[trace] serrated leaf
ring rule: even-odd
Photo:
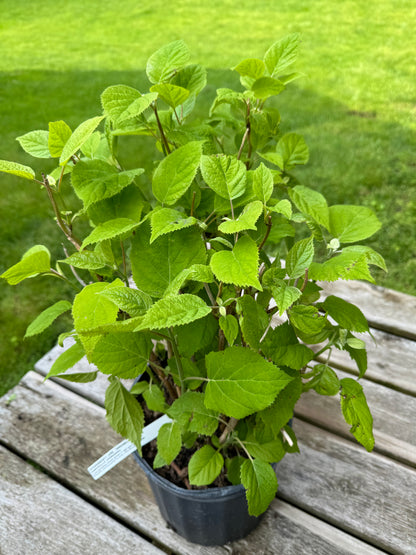
[[[326,200],[320,193],[304,186],[298,185],[289,190],[289,195],[294,203],[300,211],[307,214],[313,218],[318,224],[322,225],[327,229],[329,229],[329,212]]]
[[[259,257],[257,245],[247,234],[239,238],[232,251],[222,251],[214,253],[211,259],[210,265],[213,272],[217,279],[225,283],[230,283],[242,287],[252,286],[261,291],[262,287],[258,279],[258,269]]]
[[[236,340],[239,330],[238,322],[236,318],[230,314],[225,315],[227,316],[221,316],[219,320],[219,325],[224,334],[225,337],[230,346],[233,346],[235,340]]]
[[[202,141],[193,141],[173,151],[165,158],[161,161],[154,174],[152,184],[152,189],[155,196],[162,204],[172,205],[188,190],[195,176],[200,163],[202,151]]]
[[[172,295],[161,299],[151,306],[145,315],[142,324],[136,329],[160,329],[173,326],[177,326],[189,323],[201,318],[207,315],[211,312],[211,308],[198,296],[189,294],[178,295]]]
[[[147,406],[151,411],[160,412],[165,412],[168,406],[166,403],[164,395],[160,388],[157,385],[153,384],[146,388],[146,389],[143,393],[143,397],[145,401]]]
[[[85,372],[65,374],[60,374],[53,376],[56,378],[62,379],[73,382],[82,383],[89,383],[96,380],[98,372],[96,371],[94,372]]]
[[[35,177],[35,173],[33,169],[27,166],[13,162],[11,162],[4,160],[0,160],[0,172],[2,172],[18,176],[18,177],[22,177],[26,179],[33,180]]]
[[[115,125],[119,126],[120,125],[124,126],[126,121],[139,116],[157,99],[158,95],[155,91],[147,94],[140,96],[134,100],[129,105],[125,107],[123,111],[119,112],[120,104],[117,108],[117,112],[119,114],[115,121]],[[113,107],[113,113],[115,111]],[[125,106],[123,103],[123,107]]]
[[[325,317],[321,315],[315,306],[305,305],[298,305],[291,308],[289,316],[293,326],[302,332],[309,335],[313,335],[321,332],[326,325],[327,321]]]
[[[141,454],[141,439],[144,422],[143,410],[134,395],[130,394],[117,378],[112,375],[109,379],[110,383],[106,391],[105,398],[106,418],[113,429],[123,437],[129,440],[136,446],[139,453]]]
[[[264,409],[272,403],[278,392],[286,386],[292,378],[255,352],[247,348],[234,346],[222,351],[210,353],[205,357],[208,381],[205,392],[205,405],[209,408],[239,419]]]
[[[271,465],[261,460],[255,459],[253,460],[246,460],[241,466],[241,482],[246,489],[246,493],[249,515],[258,516],[266,510],[276,494],[278,486],[276,475]]]
[[[173,74],[175,70],[181,69],[188,62],[190,55],[188,47],[183,40],[177,40],[165,45],[152,54],[148,60],[146,66],[146,73],[151,83],[159,83],[167,80]]]
[[[166,464],[170,464],[178,455],[182,447],[181,432],[180,426],[176,422],[172,422],[163,425],[158,432],[157,443],[158,451]]]
[[[279,315],[282,316],[284,312],[290,308],[293,304],[295,302],[301,297],[302,293],[298,288],[293,286],[289,286],[285,281],[281,281],[278,286],[274,286],[272,289],[273,297],[279,310]]]
[[[303,386],[305,390],[310,389],[314,389],[318,394],[323,395],[332,396],[338,394],[340,390],[340,382],[334,370],[325,364],[316,364],[313,369],[316,374],[307,382]]]
[[[214,281],[214,277],[210,267],[205,265],[199,264],[193,264],[192,266],[184,270],[177,275],[171,282],[164,292],[163,296],[178,294],[180,290],[185,284],[189,280],[206,283],[210,283]]]
[[[213,482],[217,478],[221,471],[224,464],[224,460],[222,454],[209,445],[205,445],[194,453],[189,462],[188,469],[190,483],[194,485],[201,486],[209,484]]]
[[[263,205],[261,201],[255,201],[246,205],[241,213],[236,220],[227,220],[221,223],[218,228],[222,233],[229,234],[238,233],[245,230],[257,230],[255,224],[257,221],[263,210]]]
[[[270,77],[261,77],[252,84],[251,89],[257,99],[264,100],[272,96],[278,95],[284,90],[285,86],[282,82],[277,79]]]
[[[85,356],[85,352],[84,348],[81,343],[77,342],[76,343],[64,351],[54,362],[48,373],[45,378],[45,380],[53,376],[59,375],[71,368],[80,360]]]
[[[243,162],[231,156],[219,155],[213,155],[211,156],[203,155],[201,159],[201,173],[203,178],[209,187],[222,198],[230,200],[238,198],[245,192],[246,184],[246,168]]]
[[[357,280],[362,279],[374,283],[374,280],[370,274],[366,255],[353,252],[342,252],[342,253],[329,259],[323,263],[317,263],[313,262],[310,266],[309,271],[309,278],[318,281],[335,281],[339,279],[350,280]]]
[[[374,446],[373,425],[373,419],[368,406],[362,386],[358,382],[351,378],[345,378],[340,381],[341,387],[341,408],[346,422],[352,426],[350,431],[361,444],[365,447],[367,451],[372,451]]]
[[[130,234],[134,229],[140,225],[140,221],[139,223],[127,218],[117,218],[106,222],[97,226],[84,240],[81,246],[81,251],[88,245]]]
[[[294,133],[288,133],[279,139],[276,148],[276,161],[278,162],[278,166],[285,171],[289,171],[297,165],[306,164],[309,158],[309,150],[304,139],[301,135]]]
[[[126,287],[116,287],[102,291],[100,294],[103,295],[117,306],[121,310],[127,313],[131,316],[134,317],[143,315],[150,307],[152,303],[151,297],[145,293],[136,289]]]
[[[90,205],[88,209],[88,215],[91,221],[94,225],[98,225],[104,223],[109,220],[120,218],[127,218],[138,222],[141,220],[142,212],[145,206],[142,193],[136,185],[133,183],[126,187],[119,193],[111,197]]]
[[[131,332],[125,333],[111,333],[99,339],[95,347],[91,357],[91,362],[95,364],[102,373],[109,374],[123,378],[134,378],[146,371],[148,361],[152,346],[150,337],[146,334]]]
[[[69,138],[73,134],[71,129],[64,121],[60,120],[59,121],[51,122],[49,123],[48,146],[49,151],[52,158],[58,158],[61,156],[63,149]]]
[[[293,64],[297,57],[300,40],[298,33],[293,33],[281,39],[273,44],[267,51],[264,57],[264,61],[267,69],[271,76],[277,76],[282,74],[289,66]]]
[[[257,350],[260,348],[260,340],[268,324],[269,319],[264,309],[256,302],[254,298],[249,295],[245,295],[238,299],[238,308],[241,312],[240,318],[239,320],[242,333],[245,341],[252,349]]]
[[[44,130],[36,130],[27,133],[21,136],[16,138],[23,150],[32,156],[38,158],[50,158],[51,156],[48,147],[48,131]]]
[[[302,391],[302,381],[299,372],[296,372],[292,381],[279,393],[271,406],[258,413],[259,417],[264,424],[275,436],[279,435],[281,430],[289,421],[293,416],[295,406],[301,395]]]
[[[141,98],[141,95],[139,91],[131,87],[124,85],[114,85],[105,89],[101,95],[101,102],[105,115],[109,117],[112,121],[115,124],[122,114],[127,112],[130,106],[137,100]]]
[[[72,266],[76,268],[90,270],[94,271],[104,267],[109,263],[108,259],[102,255],[98,253],[90,251],[84,251],[82,252],[76,252],[71,255],[67,258],[59,261],[60,263],[64,263]]]
[[[265,462],[270,463],[275,463],[281,460],[285,454],[285,450],[283,445],[283,441],[280,434],[275,436],[269,428],[260,427],[258,423],[255,429],[250,429],[249,432],[243,442],[250,455],[256,459],[260,459]]]
[[[191,358],[197,351],[205,349],[211,344],[218,331],[218,325],[217,321],[212,314],[204,318],[195,321],[187,325],[178,327],[175,331],[178,342],[178,347],[180,354]]]
[[[278,213],[284,215],[289,220],[292,216],[292,207],[290,201],[286,199],[283,199],[275,204],[275,205],[267,207],[270,211]]]
[[[232,69],[236,71],[242,76],[248,77],[256,80],[263,76],[265,70],[265,66],[264,62],[260,59],[254,58],[249,58],[244,60]]]
[[[173,78],[171,79],[171,83],[178,86],[182,87],[186,89],[193,95],[198,95],[205,86],[207,81],[207,73],[205,68],[200,65],[195,64],[191,65],[188,65],[177,71]]]
[[[361,333],[369,331],[368,323],[364,315],[358,307],[336,296],[329,295],[322,304],[322,306],[325,310],[342,328]]]
[[[11,285],[16,285],[25,279],[33,277],[42,273],[50,272],[50,252],[44,245],[36,245],[27,251],[19,262],[11,267],[3,273],[0,277],[6,280]]]
[[[191,432],[196,432],[199,434],[210,436],[215,433],[218,426],[218,413],[207,408],[204,403],[204,394],[199,392],[187,391],[180,397],[174,401],[167,411],[168,415],[175,420],[185,429]]]
[[[81,161],[76,164],[72,172],[71,177],[72,184],[76,194],[83,201],[85,209],[88,209],[92,204],[114,196],[131,184],[135,177],[139,176],[145,171],[141,168],[119,172],[115,167],[101,160],[96,159],[87,161]]]
[[[270,198],[273,192],[274,185],[273,180],[273,176],[269,168],[268,168],[262,163],[252,172],[253,184],[253,192],[262,203],[266,204]]]
[[[105,116],[99,116],[92,118],[85,121],[78,126],[71,135],[63,148],[59,162],[61,166],[66,164],[71,158],[81,147],[95,130],[103,119]]]
[[[305,270],[309,268],[314,256],[314,252],[313,237],[298,241],[289,251],[286,258],[286,267],[289,277],[293,279],[301,277],[305,274]]]
[[[58,317],[65,312],[71,309],[72,307],[71,303],[67,301],[58,301],[58,302],[49,307],[36,317],[34,321],[29,325],[27,329],[24,338],[39,334],[49,327],[54,321]]]
[[[342,243],[350,243],[360,241],[369,237],[380,229],[381,223],[371,209],[363,206],[343,205],[336,205],[329,208],[329,231]]]
[[[160,98],[167,104],[171,107],[175,108],[184,102],[189,97],[190,91],[180,86],[174,85],[170,83],[159,83],[161,84],[153,85],[150,89],[150,91],[158,94],[159,98]]]
[[[343,250],[344,253],[356,253],[363,254],[366,256],[368,264],[375,265],[387,272],[387,269],[385,261],[381,254],[369,247],[362,245],[351,245],[353,246],[344,247]]]
[[[299,341],[293,329],[288,322],[286,322],[269,331],[265,339],[262,343],[262,350],[267,357],[271,359],[277,364],[287,366],[298,371],[314,358],[315,354],[312,350],[305,345],[299,343]]]
[[[206,252],[205,245],[199,231],[192,228],[177,231],[173,234],[164,235],[160,237],[150,245],[150,225],[146,222],[137,230],[133,239],[130,257],[132,266],[133,278],[138,288],[154,297],[161,297],[169,286],[180,273],[194,264],[206,264]]]
[[[197,222],[197,219],[193,217],[188,217],[182,212],[173,209],[163,208],[159,210],[153,211],[151,217],[151,226],[152,232],[150,242],[151,243],[162,235],[192,226]]]
[[[232,485],[237,485],[241,484],[241,480],[240,475],[241,466],[246,459],[246,458],[241,456],[237,456],[232,458],[226,458],[225,460],[227,471],[227,477],[229,481],[230,481]]]

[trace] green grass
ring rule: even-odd
[[[296,172],[301,182],[324,192],[332,203],[362,203],[375,209],[384,225],[371,244],[386,257],[389,269],[388,275],[378,275],[380,284],[416,295],[416,239],[415,134],[414,31],[416,20],[416,6],[412,0],[345,1],[311,0],[305,4],[289,0],[279,3],[273,0],[254,3],[250,1],[175,2],[122,0],[116,4],[105,0],[44,0],[37,2],[0,0],[0,158],[19,161],[33,166],[39,171],[51,169],[47,164],[31,159],[22,152],[14,138],[30,130],[46,128],[48,122],[62,118],[74,127],[84,119],[100,113],[99,94],[107,85],[121,83],[143,88],[146,81],[143,70],[148,56],[162,44],[180,38],[185,39],[193,54],[193,61],[209,66],[209,83],[201,103],[207,105],[216,88],[236,79],[229,69],[244,57],[261,56],[270,44],[287,33],[298,31],[302,37],[301,55],[296,67],[306,75],[276,101],[283,115],[283,129],[304,133],[311,152],[310,164]],[[57,333],[65,329],[65,319],[56,327],[37,338],[21,342],[26,326],[39,312],[57,299],[60,285],[47,279],[34,279],[13,288],[0,283],[0,396],[55,342]],[[19,259],[22,253],[37,242],[46,244],[57,258],[62,257],[61,234],[50,220],[51,211],[42,191],[28,182],[2,175],[0,179],[0,272]],[[133,142],[128,140],[127,157],[134,151]]]

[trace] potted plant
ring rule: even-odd
[[[373,282],[369,265],[385,266],[381,255],[360,243],[380,229],[380,222],[368,207],[343,205],[329,206],[321,193],[299,184],[290,171],[308,161],[308,147],[299,133],[280,133],[280,115],[273,102],[299,74],[290,71],[299,47],[298,35],[290,35],[272,45],[262,59],[245,59],[233,69],[240,75],[242,90],[218,88],[207,118],[201,121],[194,114],[195,100],[206,84],[206,70],[199,65],[188,65],[189,49],[181,39],[162,47],[149,58],[146,69],[151,86],[146,94],[126,85],[109,86],[101,95],[103,114],[84,121],[73,132],[64,121],[50,122],[48,130],[31,131],[18,139],[25,151],[36,157],[57,159],[58,168],[39,179],[30,167],[1,160],[0,170],[41,184],[50,199],[56,221],[68,241],[68,252],[52,267],[47,246],[36,245],[1,276],[12,285],[35,276],[49,276],[72,284],[76,291],[73,303],[61,299],[39,315],[26,331],[28,336],[40,333],[62,313],[72,309],[73,327],[68,333],[76,342],[56,360],[49,374],[80,382],[94,380],[98,373],[65,374],[84,354],[109,380],[105,403],[109,425],[137,446],[138,456],[152,482],[156,497],[163,498],[165,489],[180,497],[160,499],[165,519],[189,539],[207,544],[223,543],[249,532],[274,498],[278,487],[273,466],[288,452],[298,452],[295,434],[288,424],[300,395],[311,388],[321,395],[340,395],[341,409],[356,439],[369,451],[373,448],[372,420],[359,379],[339,379],[329,362],[332,349],[345,349],[358,366],[360,379],[368,367],[364,342],[354,334],[370,331],[361,310],[337,296],[321,297],[320,281],[363,279]],[[124,136],[136,136],[142,148],[157,147],[137,167],[124,168],[119,160]],[[142,452],[141,437],[145,424],[164,414],[171,419],[159,429],[157,439]],[[82,204],[69,209],[61,201],[71,187]],[[143,377],[129,392],[121,379]],[[245,516],[235,516],[238,502]],[[197,534],[184,530],[190,522]],[[168,508],[179,516],[176,525]],[[215,503],[227,502],[225,510]]]

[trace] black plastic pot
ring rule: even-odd
[[[260,522],[263,516],[256,517],[248,515],[248,508],[244,489],[242,485],[221,487],[202,490],[187,490],[179,487],[160,476],[150,466],[136,451],[133,456],[146,474],[162,516],[173,530],[191,542],[203,545],[221,545],[241,538],[249,534]]]

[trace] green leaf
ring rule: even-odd
[[[293,279],[301,277],[305,274],[305,270],[309,268],[314,256],[313,236],[299,241],[291,248],[286,257],[286,267],[289,277]]]
[[[230,481],[232,485],[237,485],[241,484],[241,480],[240,475],[241,466],[246,459],[245,457],[240,456],[236,456],[230,459],[226,457],[225,462],[227,470],[227,477],[229,481]]]
[[[125,235],[129,235],[134,229],[140,225],[140,221],[139,223],[127,218],[119,218],[110,220],[96,227],[84,240],[81,246],[82,251],[87,245],[119,237]]]
[[[285,171],[289,171],[297,165],[306,164],[309,158],[309,150],[304,139],[301,135],[294,133],[286,133],[278,142],[276,148],[276,161],[279,167]]]
[[[22,257],[21,261],[11,267],[3,273],[0,277],[6,280],[11,285],[16,285],[25,279],[33,277],[50,271],[50,252],[44,245],[36,245],[27,251]]]
[[[373,419],[368,407],[364,392],[362,387],[358,382],[351,378],[345,378],[340,381],[341,387],[341,408],[346,422],[352,426],[350,431],[361,444],[365,447],[367,451],[371,451],[374,447],[374,438],[372,429],[373,425]]]
[[[49,153],[52,158],[58,158],[61,156],[63,149],[69,138],[73,134],[71,129],[64,121],[60,120],[59,121],[51,122],[49,124],[48,145]]]
[[[275,436],[270,429],[260,428],[258,424],[257,424],[255,429],[250,429],[249,432],[243,442],[245,447],[252,457],[259,459],[268,463],[275,463],[281,460],[285,456],[285,451],[281,435]]]
[[[262,344],[262,350],[267,357],[272,359],[277,364],[287,366],[296,370],[300,370],[302,368],[316,356],[313,351],[305,345],[299,343],[299,341],[294,331],[288,321],[269,331],[265,339]]]
[[[35,177],[35,173],[33,169],[27,166],[13,162],[6,161],[4,160],[0,160],[0,172],[2,172],[18,176],[18,177],[22,177],[26,179],[33,180]]]
[[[188,217],[182,212],[173,209],[163,208],[159,210],[153,211],[151,215],[151,226],[152,232],[150,242],[151,243],[162,235],[192,226],[197,222],[197,219],[193,217]]]
[[[208,436],[214,434],[218,426],[218,413],[207,408],[204,403],[204,394],[199,392],[187,391],[180,397],[174,401],[167,411],[168,415],[179,423],[182,428],[189,431]]]
[[[105,115],[111,119],[114,124],[116,124],[121,115],[126,112],[135,101],[141,98],[141,95],[139,91],[131,87],[124,85],[114,85],[105,89],[101,95],[101,102],[103,109]]]
[[[316,364],[313,369],[316,374],[307,382],[304,385],[304,389],[309,389],[313,388],[318,394],[332,396],[338,394],[340,390],[340,382],[336,374],[333,369],[328,366],[324,364]]]
[[[381,223],[371,209],[363,206],[343,205],[336,205],[329,208],[329,231],[342,243],[350,243],[360,241],[369,237],[380,229]]]
[[[171,79],[171,83],[178,86],[182,87],[188,90],[192,95],[198,95],[206,85],[207,79],[207,74],[206,70],[203,66],[194,64],[195,65],[189,65],[177,71],[173,78]]]
[[[72,172],[71,177],[72,184],[76,194],[83,201],[85,209],[89,208],[91,204],[112,197],[117,194],[130,184],[135,178],[144,172],[142,168],[120,172],[113,166],[101,160],[80,161],[76,164]]]
[[[236,285],[242,287],[252,286],[261,291],[262,287],[258,279],[258,269],[259,257],[257,245],[247,234],[239,238],[232,251],[222,251],[214,253],[210,263],[212,271],[219,281]]]
[[[271,465],[261,460],[255,459],[253,460],[246,460],[241,467],[241,482],[246,489],[246,493],[249,515],[258,516],[266,510],[276,494],[278,486],[276,475]]]
[[[159,97],[167,104],[171,107],[175,108],[184,102],[189,96],[189,90],[179,86],[168,83],[160,83],[162,84],[153,85],[150,89],[151,92],[157,93]]]
[[[219,225],[218,230],[226,234],[231,234],[246,230],[257,230],[255,224],[263,210],[263,205],[261,201],[255,201],[246,205],[241,213],[236,220],[232,220],[228,219]]]
[[[263,61],[259,59],[255,58],[249,58],[244,60],[232,69],[236,71],[243,77],[248,77],[256,80],[263,76],[265,69],[265,65]]]
[[[201,169],[202,177],[210,188],[216,193],[223,198],[230,200],[237,198],[245,192],[246,184],[246,168],[242,161],[238,160],[232,156],[218,155],[207,156],[203,155],[201,159]]]
[[[123,378],[134,378],[146,371],[148,361],[152,347],[151,341],[148,335],[134,332],[126,333],[111,333],[99,339],[95,347],[90,360],[97,366],[102,373],[109,374]]]
[[[80,360],[85,356],[85,351],[81,343],[77,342],[67,349],[55,360],[46,377],[45,376],[45,380],[53,376],[59,375],[71,368]]]
[[[283,83],[277,79],[270,77],[261,77],[253,83],[251,88],[256,98],[261,100],[265,100],[270,97],[280,94],[284,89],[285,87]]]
[[[313,218],[318,224],[322,225],[327,229],[329,229],[329,212],[326,200],[321,194],[307,187],[298,185],[289,190],[289,195],[294,203],[300,211],[307,214]]]
[[[78,126],[71,135],[63,148],[59,162],[61,166],[66,164],[71,158],[82,146],[99,125],[104,116],[98,116],[93,118],[92,118],[85,121]]]
[[[375,265],[387,272],[386,264],[384,258],[377,252],[371,248],[363,245],[353,245],[351,246],[345,247],[342,249],[344,253],[356,253],[363,254],[366,256],[368,264]]]
[[[325,310],[342,328],[361,333],[369,331],[368,323],[364,315],[358,307],[338,297],[332,295],[327,297],[321,305]]]
[[[205,393],[205,403],[207,407],[218,411],[232,417],[240,419],[265,408],[271,404],[279,391],[290,382],[292,378],[271,363],[266,361],[263,357],[247,348],[234,346],[222,351],[210,353],[205,357],[208,381]]]
[[[36,158],[50,158],[51,156],[48,147],[48,131],[42,130],[36,130],[27,133],[21,136],[16,139],[19,143],[25,152]]]
[[[197,229],[190,228],[177,231],[173,234],[163,235],[150,245],[150,226],[147,222],[137,229],[133,239],[130,257],[132,266],[133,278],[138,288],[154,297],[161,297],[168,287],[181,272],[194,264],[206,264],[206,248],[200,233]]]
[[[89,383],[95,380],[97,377],[98,372],[96,371],[94,372],[85,372],[65,374],[59,374],[53,377],[55,377],[61,379],[62,379],[73,382],[82,383]]]
[[[301,297],[302,293],[298,288],[293,286],[289,286],[285,281],[280,281],[279,285],[272,288],[273,297],[274,297],[276,304],[279,309],[279,315],[282,316],[284,312],[290,308],[294,302],[295,302]]]
[[[292,216],[292,207],[290,201],[286,199],[283,199],[275,204],[275,205],[267,207],[270,211],[278,213],[283,215],[287,218],[290,219]]]
[[[268,168],[262,163],[252,172],[253,182],[253,192],[262,203],[266,204],[272,195],[274,186],[273,181],[273,176],[269,168]]]
[[[143,315],[150,307],[152,303],[151,297],[145,293],[136,289],[130,288],[124,286],[122,287],[116,287],[102,291],[100,294],[103,295],[117,306],[121,310],[127,313],[131,316],[134,317]]]
[[[163,295],[164,297],[170,295],[178,294],[185,284],[189,280],[198,282],[209,283],[214,281],[214,277],[212,272],[209,266],[199,264],[195,264],[181,272],[174,278],[166,289]]]
[[[217,478],[221,471],[224,464],[224,459],[220,452],[216,451],[209,445],[205,445],[194,453],[189,462],[188,470],[190,483],[197,486],[203,486],[212,483]]]
[[[227,314],[226,316],[221,316],[219,320],[219,325],[224,334],[225,337],[230,346],[233,346],[234,342],[236,339],[238,334],[239,328],[237,319],[231,314]]]
[[[179,424],[175,422],[171,422],[163,425],[158,432],[157,443],[158,451],[166,464],[169,464],[176,458],[180,451],[182,446],[181,431]]]
[[[181,326],[176,329],[175,332],[177,336],[179,350],[180,354],[188,357],[192,357],[198,351],[206,349],[212,342],[218,331],[218,325],[217,321],[212,314],[204,318],[195,321],[187,325]]]
[[[144,422],[143,410],[134,395],[130,394],[117,378],[112,376],[109,378],[110,384],[106,391],[105,398],[106,418],[113,429],[123,437],[129,440],[136,446],[139,453],[141,454],[141,439]]]
[[[108,259],[102,255],[98,253],[90,251],[84,251],[82,252],[76,252],[71,255],[67,258],[59,261],[60,263],[64,263],[77,268],[83,269],[90,270],[94,271],[102,268],[109,263]]]
[[[283,38],[276,42],[269,48],[264,57],[264,61],[267,69],[271,76],[274,77],[280,75],[287,70],[288,67],[293,64],[297,57],[300,40],[298,33],[293,33]]]
[[[254,298],[249,295],[245,295],[238,299],[238,310],[241,311],[240,320],[240,326],[245,342],[253,349],[257,351],[260,347],[260,340],[264,333],[268,324],[269,319],[264,309],[256,302]]]
[[[264,424],[266,428],[268,428],[274,436],[278,436],[281,430],[289,421],[293,416],[295,406],[301,395],[302,391],[302,381],[299,373],[296,372],[292,381],[279,393],[271,406],[258,413],[258,416]]]
[[[289,314],[292,325],[299,330],[308,335],[315,335],[322,331],[325,326],[326,328],[327,321],[325,317],[319,314],[318,309],[314,306],[298,305],[293,307],[292,307]]]
[[[370,274],[366,255],[354,252],[342,252],[342,253],[329,259],[323,263],[317,263],[313,262],[310,266],[309,271],[309,278],[318,281],[335,281],[339,279],[350,280],[357,280],[362,279],[374,283],[374,280]]]
[[[351,337],[347,339],[347,345],[354,349],[359,350],[361,350],[366,349],[366,345],[364,341],[358,338],[354,337]]]
[[[143,195],[135,184],[133,183],[126,187],[119,193],[111,197],[90,205],[88,209],[88,216],[95,226],[104,223],[109,220],[120,218],[127,218],[138,222],[141,221],[142,212],[145,206]]]
[[[149,308],[144,318],[142,324],[136,329],[159,329],[186,324],[203,317],[207,315],[211,312],[211,308],[198,296],[189,294],[184,294],[179,296],[173,295],[162,298]]]
[[[193,141],[175,150],[162,160],[156,170],[153,177],[152,188],[155,197],[163,204],[172,205],[188,190],[195,176],[200,163],[202,151],[202,141]]]
[[[67,301],[58,301],[58,302],[44,310],[42,313],[37,316],[33,322],[29,325],[27,329],[24,338],[39,334],[49,327],[54,321],[58,317],[65,312],[71,309],[72,307],[71,303]]]
[[[189,59],[190,55],[188,47],[183,40],[177,40],[163,46],[150,56],[147,62],[146,69],[146,73],[151,83],[158,83],[166,81],[171,77],[175,70],[178,70],[185,66]]]
[[[134,99],[127,107],[123,103],[124,111],[119,112],[120,105],[118,105],[116,109],[119,114],[115,121],[115,125],[123,125],[126,121],[139,116],[156,100],[158,96],[156,92],[151,92]],[[114,106],[113,108],[113,114],[115,111]]]

